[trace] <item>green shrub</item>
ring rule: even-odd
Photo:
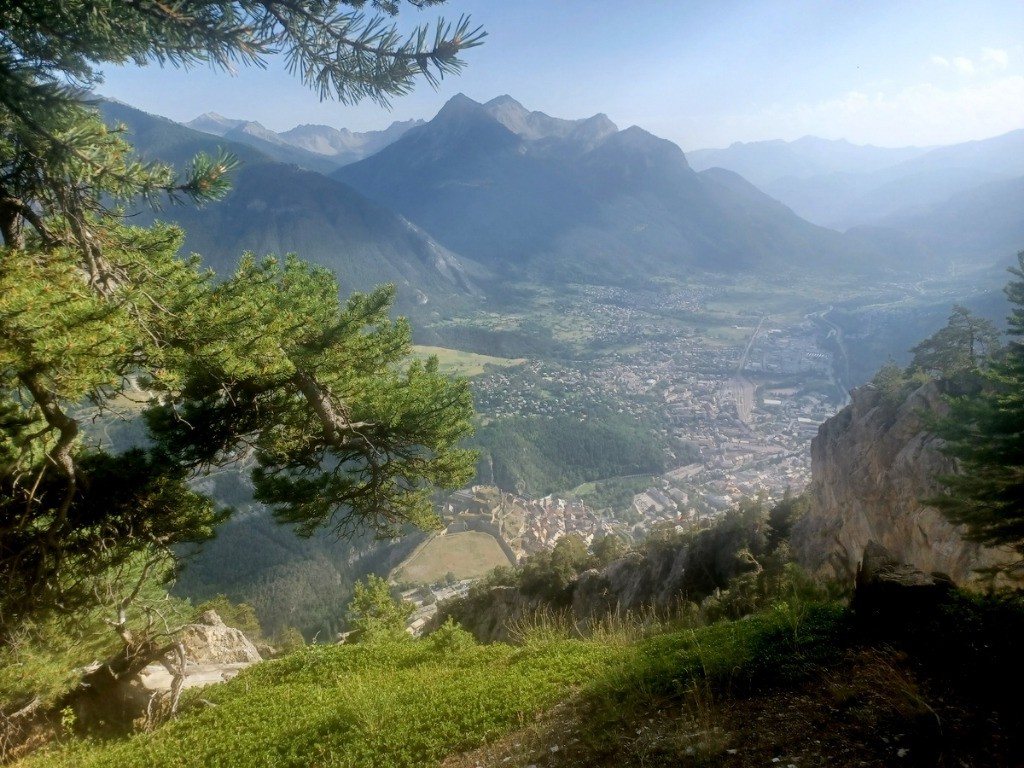
[[[430,765],[522,727],[562,701],[587,710],[580,738],[596,743],[614,737],[616,726],[632,715],[692,700],[696,692],[705,697],[778,679],[791,680],[833,657],[841,645],[845,609],[833,605],[810,605],[797,614],[780,607],[740,621],[656,635],[638,642],[564,639],[557,617],[546,618],[530,643],[517,647],[502,644],[480,645],[451,622],[420,641],[308,647],[283,658],[250,667],[228,683],[205,689],[181,718],[152,733],[103,744],[73,743],[27,760],[24,768],[161,768],[215,765],[220,768],[395,767]]]

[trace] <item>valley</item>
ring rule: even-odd
[[[664,533],[708,527],[744,498],[777,499],[802,490],[810,478],[810,443],[821,423],[845,405],[848,388],[864,383],[889,356],[905,360],[908,347],[942,323],[954,301],[970,302],[996,316],[1003,311],[988,292],[950,280],[858,281],[816,277],[773,281],[770,277],[696,274],[687,279],[654,277],[638,285],[509,281],[470,308],[429,303],[410,310],[417,359],[436,354],[442,371],[469,378],[478,428],[468,445],[480,451],[476,475],[467,489],[434,497],[445,529],[491,538],[506,550],[505,562],[552,549],[559,540],[573,533],[589,544],[609,534],[632,544]],[[462,554],[429,555],[409,570],[424,534],[408,530],[402,540],[337,542],[328,533],[297,541],[289,528],[275,525],[267,509],[253,503],[247,480],[233,472],[205,488],[240,511],[209,544],[186,560],[176,591],[200,601],[220,593],[254,606],[269,632],[296,625],[308,638],[333,636],[343,627],[341,611],[353,582],[369,573],[390,574],[394,583],[422,585],[410,599],[427,602],[411,621],[433,612],[433,603],[464,591],[481,570],[464,566]]]
[[[573,766],[1024,765],[1024,665],[1015,640],[1024,632],[1024,343],[1024,74],[1013,3],[928,8],[689,4],[477,4],[446,0],[50,4],[27,0],[0,11],[0,764],[29,768],[108,766],[559,768]]]
[[[654,281],[645,288],[576,284],[554,288],[535,285],[514,285],[521,310],[458,315],[426,325],[427,333],[472,341],[473,355],[515,339],[517,359],[484,358],[479,371],[460,369],[470,374],[479,428],[473,444],[481,452],[473,487],[446,497],[440,509],[449,532],[469,529],[498,537],[518,560],[551,548],[564,536],[575,535],[589,545],[608,534],[635,544],[661,532],[703,529],[745,499],[779,500],[787,493],[800,493],[810,479],[810,442],[821,424],[849,401],[848,388],[864,383],[850,378],[849,355],[878,355],[861,347],[891,340],[884,354],[899,357],[899,334],[879,318],[888,315],[895,326],[914,316],[921,323],[948,306],[950,285],[940,282],[888,283],[830,295],[844,304],[841,313],[809,284],[780,292],[758,283],[695,281]],[[616,456],[612,472],[591,443],[598,426],[610,429],[609,446],[632,426],[630,455]],[[438,564],[432,570],[462,579],[475,575]],[[398,583],[418,582],[401,566],[391,574]],[[443,360],[463,355],[439,346]],[[645,448],[646,465],[630,463]],[[433,597],[447,589],[439,578]]]
[[[942,325],[955,301],[995,320],[1004,314],[1002,265],[1011,250],[990,248],[969,271],[943,244],[923,244],[921,227],[858,226],[845,233],[812,225],[744,179],[767,182],[728,153],[689,153],[635,126],[621,130],[604,115],[568,120],[530,111],[506,95],[481,104],[458,94],[430,121],[396,126],[366,155],[298,155],[306,149],[247,123],[195,124],[208,134],[110,102],[101,104],[106,119],[123,121],[142,155],[184,162],[198,151],[234,153],[242,162],[231,192],[217,205],[161,211],[187,231],[184,252],[197,251],[218,275],[230,275],[241,252],[281,255],[291,251],[336,273],[343,294],[387,282],[396,285],[395,313],[410,318],[416,359],[436,355],[443,372],[471,379],[477,432],[467,443],[480,457],[470,486],[499,488],[523,513],[509,520],[502,541],[518,554],[551,547],[569,531],[589,540],[610,531],[634,543],[657,531],[705,526],[741,498],[778,498],[807,484],[810,444],[819,424],[845,404],[847,389],[867,381],[889,357],[905,361],[907,349]],[[336,542],[326,533],[299,542],[252,499],[248,480],[235,474],[204,483],[239,512],[201,552],[190,554],[176,590],[198,601],[222,593],[256,607],[269,632],[295,626],[309,638],[335,635],[353,582],[368,573],[390,573],[422,540],[423,533],[403,531],[406,540]],[[844,167],[814,166],[820,173],[899,163],[912,158],[859,147]],[[560,501],[581,512],[561,526],[543,523]],[[841,154],[849,148],[793,142],[784,151]],[[999,243],[1015,240],[1013,217],[989,227]],[[334,132],[304,127],[324,147],[338,143]],[[940,155],[932,159],[939,166],[970,154]],[[998,157],[1007,142],[985,143]]]

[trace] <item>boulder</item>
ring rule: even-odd
[[[884,547],[870,540],[864,550],[856,579],[856,589],[852,605],[855,614],[863,628],[878,629],[891,634],[901,629],[921,626],[923,621],[934,615],[937,607],[946,599],[954,584],[947,575],[940,573],[927,574],[912,566],[902,562]]]
[[[181,632],[180,639],[184,646],[187,662],[194,664],[228,664],[257,662],[262,660],[258,651],[251,641],[239,629],[227,626],[215,611],[209,609],[201,617],[197,623],[188,625]]]

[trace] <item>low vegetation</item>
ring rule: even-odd
[[[532,722],[537,715],[561,702],[585,703],[595,711],[593,738],[598,741],[605,724],[618,720],[624,708],[636,709],[676,700],[699,681],[742,687],[767,677],[799,675],[802,668],[829,657],[834,651],[844,609],[834,605],[813,608],[798,628],[784,611],[768,612],[752,621],[670,633],[632,644],[564,639],[547,632],[528,633],[523,646],[479,645],[462,630],[450,624],[426,639],[360,645],[311,647],[281,660],[252,667],[230,683],[206,690],[186,715],[156,732],[113,743],[72,742],[24,763],[28,766],[225,766],[379,766],[383,754],[391,766],[433,765],[448,755],[476,747]]]
[[[193,766],[407,766],[546,765],[643,766],[771,764],[772,756],[803,757],[811,764],[891,765],[902,756],[912,765],[936,764],[936,760],[980,760],[966,765],[1013,765],[1019,756],[1021,711],[1012,694],[1024,668],[1004,630],[1024,627],[1021,601],[954,595],[912,627],[864,628],[854,611],[838,601],[781,600],[745,619],[702,626],[678,622],[654,626],[633,618],[613,621],[588,641],[573,637],[573,624],[539,619],[523,630],[522,643],[481,645],[451,622],[421,641],[396,636],[367,644],[310,647],[246,670],[234,680],[191,696],[180,719],[150,733],[108,743],[68,738],[21,763],[27,768],[68,768]],[[987,684],[997,673],[1007,684],[1007,695],[992,695]],[[942,635],[941,649],[928,639]]]
[[[603,409],[584,419],[567,415],[495,420],[478,429],[472,444],[480,447],[482,456],[491,460],[488,469],[493,475],[493,482],[501,488],[518,489],[535,496],[575,487],[582,483],[615,476],[660,474],[667,466],[667,455],[657,439],[652,439],[651,431],[628,416]]]
[[[805,505],[802,497],[787,498],[769,510],[758,504],[744,504],[716,528],[693,535],[664,535],[630,556],[663,564],[672,547],[691,550],[689,569],[703,573],[672,611],[652,606],[579,621],[565,601],[580,573],[627,557],[624,542],[608,536],[590,550],[573,536],[519,570],[499,568],[473,592],[481,610],[491,586],[514,586],[544,598],[536,611],[509,618],[512,641],[483,644],[451,619],[424,638],[414,640],[402,631],[412,606],[395,599],[384,580],[374,577],[357,585],[347,618],[355,632],[345,645],[299,646],[287,656],[251,667],[228,683],[185,694],[179,717],[145,734],[103,741],[75,736],[76,722],[56,710],[50,727],[59,736],[20,764],[32,768],[218,765],[224,768],[270,766],[513,766],[739,766],[769,764],[775,756],[795,763],[885,766],[910,754],[909,764],[1016,765],[1024,716],[1014,694],[1024,683],[1024,667],[1013,641],[1024,629],[1024,602],[1018,596],[972,596],[953,592],[895,621],[812,580],[788,561],[786,537]],[[220,599],[214,605],[236,622],[258,630],[251,610]],[[1005,681],[1004,693],[991,693],[993,679]]]

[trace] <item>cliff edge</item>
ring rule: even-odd
[[[944,415],[947,408],[943,398],[945,384],[932,381],[912,392],[902,403],[890,403],[879,389],[870,384],[853,391],[850,405],[821,425],[812,443],[812,482],[808,489],[811,505],[808,514],[795,526],[791,542],[798,560],[811,571],[822,576],[853,580],[868,541],[881,544],[897,559],[927,573],[942,572],[961,585],[979,579],[977,570],[1016,561],[1012,550],[987,548],[964,540],[961,530],[948,523],[937,510],[920,501],[941,491],[935,477],[955,471],[955,462],[940,452],[942,443],[925,426],[926,414]]]

